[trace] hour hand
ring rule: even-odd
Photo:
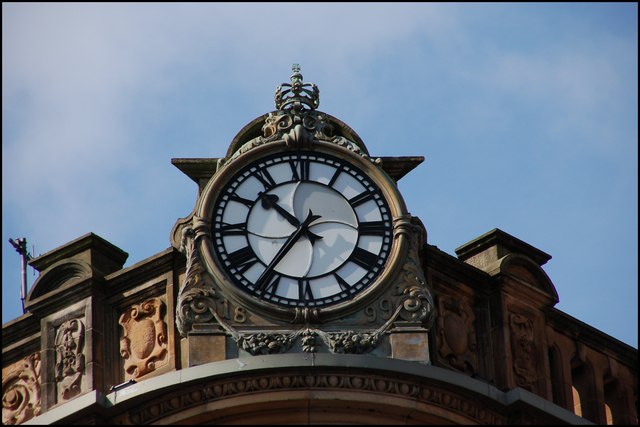
[[[284,217],[289,223],[295,227],[297,227],[300,225],[300,221],[294,216],[287,211],[277,203],[279,199],[278,195],[272,194],[267,194],[263,192],[259,192],[259,196],[262,202],[262,207],[267,210],[274,209]]]
[[[274,209],[279,213],[292,225],[298,228],[301,224],[299,220],[278,204],[279,198],[277,195],[260,192],[259,196],[262,202],[262,207],[267,210],[270,209]],[[314,244],[316,240],[322,239],[322,237],[311,232],[308,228],[309,224],[321,216],[314,215],[310,210],[307,218],[304,220],[302,233],[308,238],[312,245]]]

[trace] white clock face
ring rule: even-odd
[[[356,167],[334,156],[313,152],[278,153],[264,158],[239,170],[220,192],[216,201],[212,224],[214,248],[220,264],[237,287],[259,298],[287,307],[318,307],[337,303],[351,298],[372,283],[382,270],[390,252],[392,233],[392,221],[390,209],[380,190],[366,174]]]

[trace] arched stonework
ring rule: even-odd
[[[11,365],[2,369],[2,425],[11,425],[20,424],[36,416],[40,415],[41,409],[40,388],[40,353],[36,352]]]
[[[222,423],[259,424],[368,423],[381,424],[396,423],[419,424],[484,424],[499,425],[508,423],[508,417],[488,398],[469,389],[449,387],[434,380],[376,369],[322,366],[292,368],[277,370],[248,370],[229,377],[225,375],[211,376],[162,394],[151,399],[142,397],[126,402],[131,409],[109,420],[116,424],[201,424]]]
[[[518,279],[526,283],[546,295],[551,306],[555,305],[559,300],[557,290],[548,276],[541,267],[528,257],[520,254],[508,254],[497,261],[495,270],[490,272],[490,274],[497,274],[498,272]]]
[[[142,303],[133,305],[120,316],[119,323],[123,329],[123,336],[120,342],[120,353],[124,359],[124,370],[125,380],[137,379],[159,368],[168,364],[167,328],[163,318],[165,304],[158,298],[152,298]]]
[[[52,265],[42,272],[38,278],[34,283],[27,297],[28,304],[33,302],[70,282],[75,282],[87,279],[93,277],[93,271],[90,265],[85,262],[74,260],[75,261],[62,260]]]

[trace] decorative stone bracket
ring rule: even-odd
[[[194,227],[184,227],[182,234],[181,250],[186,254],[187,260],[185,281],[179,292],[176,308],[176,325],[181,336],[186,337],[194,323],[207,323],[213,320],[215,311],[215,304],[216,292],[205,280],[205,270],[201,263],[196,243],[198,239],[202,234],[202,230],[208,224],[202,219],[195,217],[193,221]]]

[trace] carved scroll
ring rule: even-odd
[[[167,327],[163,319],[164,303],[158,298],[152,298],[140,304],[134,305],[120,316],[119,323],[124,330],[123,337],[120,342],[120,353],[125,360],[124,367],[126,380],[138,378],[147,374],[168,363]]]
[[[477,373],[477,347],[474,326],[475,315],[465,300],[460,300],[447,295],[444,295],[439,298],[439,315],[437,323],[438,347],[438,354],[453,368],[471,375]]]
[[[196,243],[197,239],[196,228],[202,228],[204,221],[196,217],[194,220],[196,227],[186,227],[183,231],[181,250],[185,253],[187,259],[186,274],[184,282],[180,289],[176,309],[176,324],[179,332],[182,337],[186,337],[191,328],[194,323],[205,323],[209,322],[214,318],[215,308],[215,292],[212,287],[207,285],[205,279],[205,270],[201,263]]]
[[[537,381],[536,376],[534,347],[533,320],[523,315],[511,313],[509,317],[512,357],[513,355],[513,368],[517,385],[528,390],[532,390],[534,385]]]
[[[56,356],[55,367],[55,376],[58,402],[64,400],[68,400],[80,394],[85,365],[85,357],[83,353],[85,336],[85,327],[83,322],[79,319],[73,319],[63,322],[56,332],[55,343]]]
[[[20,424],[31,419],[36,416],[40,415],[41,410],[40,385],[40,353],[37,352],[2,370],[2,390],[3,394],[2,401],[2,421],[3,425],[11,425]]]
[[[421,322],[424,327],[428,329],[432,326],[435,318],[435,307],[432,295],[427,285],[420,259],[420,250],[426,239],[425,234],[424,227],[416,217],[410,217],[398,220],[395,226],[401,232],[408,233],[409,246],[407,258],[402,269],[401,283],[397,286],[402,296],[402,311],[399,313],[402,320],[415,322]]]

